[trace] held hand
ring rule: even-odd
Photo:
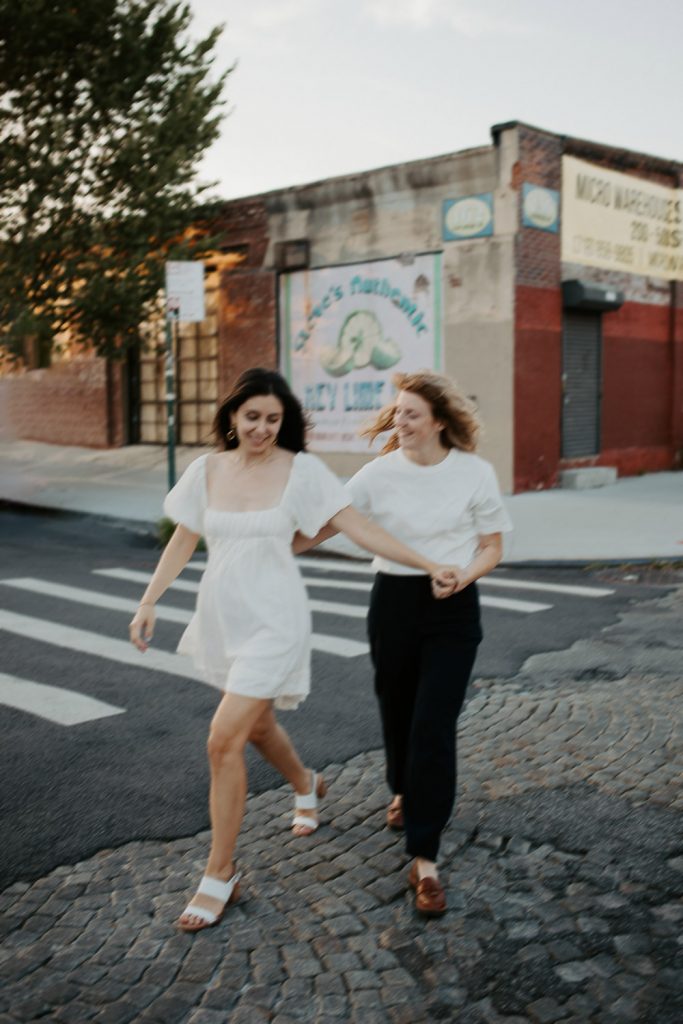
[[[432,574],[432,594],[436,599],[440,599],[448,597],[464,588],[468,584],[464,570],[458,566],[438,566]]]
[[[155,615],[154,606],[150,604],[141,604],[138,608],[132,620],[129,625],[129,637],[131,641],[137,649],[144,653],[147,649],[153,637],[155,621]]]

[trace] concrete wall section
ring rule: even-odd
[[[444,322],[444,372],[456,380],[460,388],[475,400],[484,425],[480,453],[495,464],[501,487],[507,493],[513,488],[513,378],[514,350],[513,289],[514,241],[511,237],[445,244],[443,268]]]
[[[311,268],[399,256],[403,253],[442,251],[443,341],[443,369],[468,394],[475,396],[486,428],[481,453],[495,464],[504,491],[512,488],[513,271],[517,197],[509,182],[513,157],[509,139],[501,154],[491,147],[326,182],[265,197],[269,218],[269,246],[266,263],[273,258],[277,242],[306,237],[310,244]],[[492,191],[494,196],[495,236],[468,241],[448,242],[442,239],[442,205],[445,200]],[[331,453],[324,456],[332,469],[347,476],[368,460],[365,456]]]
[[[275,245],[279,242],[299,238],[309,238],[311,268],[397,256],[404,252],[425,252],[441,250],[441,205],[443,200],[493,190],[497,185],[497,165],[491,146],[458,154],[386,168],[274,193],[264,197],[268,218],[270,244],[265,265],[273,265]]]

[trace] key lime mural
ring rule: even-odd
[[[370,365],[380,370],[390,368],[401,360],[401,350],[395,342],[388,338],[384,338],[381,324],[375,313],[370,310],[360,310],[349,314],[341,328],[336,347],[323,347],[320,352],[320,362],[326,372],[332,376],[343,376],[355,368],[362,369]]]
[[[409,372],[425,367],[441,369],[441,277],[440,254],[428,254],[414,257],[300,271],[283,275],[280,281],[281,369],[314,422],[310,445],[311,450],[368,452],[367,441],[358,437],[358,432],[393,395],[391,378],[395,372]]]

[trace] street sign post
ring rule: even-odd
[[[167,444],[168,484],[169,490],[174,486],[176,478],[175,461],[176,417],[176,387],[175,354],[177,348],[178,326],[179,322],[198,322],[205,319],[204,290],[204,266],[202,262],[190,261],[168,261],[165,266],[166,294],[166,357],[165,374],[167,413]]]

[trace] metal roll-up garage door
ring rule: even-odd
[[[601,346],[601,313],[565,310],[563,326],[563,405],[562,428],[562,458],[578,458],[597,454],[600,449]]]

